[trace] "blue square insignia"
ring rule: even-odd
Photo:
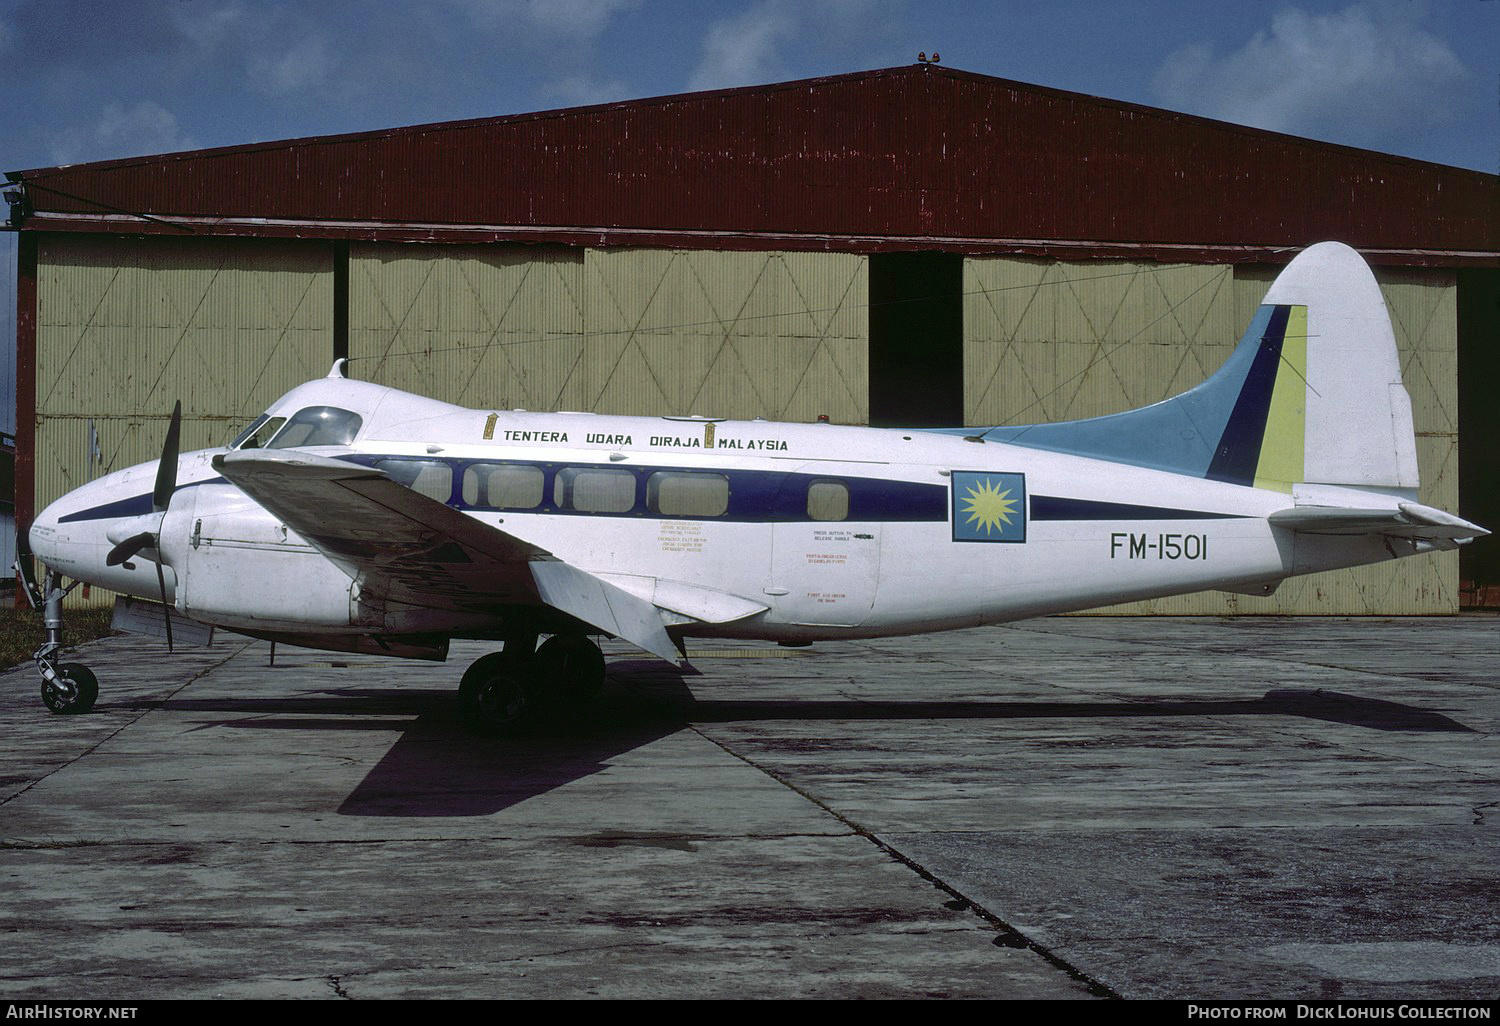
[[[952,528],[954,541],[1024,542],[1026,538],[1026,522],[1027,506],[1024,473],[989,473],[954,471],[952,475]]]

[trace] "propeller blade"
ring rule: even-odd
[[[179,399],[174,407],[158,468],[153,495],[153,511],[162,513],[167,509],[176,485],[181,415],[181,403]]]
[[[29,540],[30,528],[18,530],[16,537],[16,559],[14,565],[17,576],[17,585],[25,594],[29,604],[39,611],[42,607],[42,596],[35,577],[36,562]]]
[[[129,559],[142,549],[156,543],[156,535],[149,532],[144,532],[128,538],[115,545],[106,556],[106,566],[116,566]]]
[[[164,571],[162,565],[159,561],[156,565],[165,626],[166,636],[169,652],[173,652],[173,642],[171,618],[165,588]]]

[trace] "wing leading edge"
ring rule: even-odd
[[[686,663],[666,631],[657,606],[562,560],[546,550],[468,516],[395,482],[381,471],[315,455],[290,451],[250,450],[217,455],[213,466],[359,583],[362,593],[416,605],[470,609],[501,604],[540,605],[555,609],[680,666]]]

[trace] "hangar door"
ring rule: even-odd
[[[264,407],[298,383],[327,374],[332,360],[332,248],[323,242],[42,234],[37,249],[36,426],[36,508],[102,474],[159,457],[173,403],[183,403],[182,446],[185,451],[225,443]]]
[[[529,245],[435,246],[352,244],[350,248],[350,355],[355,376],[473,407],[814,421],[821,413],[846,424],[866,421],[865,257],[846,254],[566,247]]]

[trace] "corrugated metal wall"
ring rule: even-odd
[[[38,254],[36,482],[38,508],[95,476],[159,457],[173,402],[183,401],[182,450],[225,443],[240,426],[295,383],[326,374],[331,362],[331,249],[325,244],[75,235],[42,237]],[[89,458],[89,420],[98,434],[99,459]]]
[[[543,410],[582,409],[583,250],[564,247],[488,246],[427,246],[356,244],[350,248],[350,375],[462,405]]]
[[[1232,271],[1226,266],[1107,262],[1071,264],[1012,258],[972,258],[965,260],[965,421],[971,425],[996,425],[1077,419],[1149,405],[1196,385],[1221,365],[1241,333]]]
[[[965,265],[966,423],[973,425],[1016,424],[1100,416],[1157,402],[1197,385],[1221,365],[1232,350],[1276,273],[1273,268],[1117,263],[1059,263],[1007,258],[970,258]],[[1413,403],[1423,503],[1457,510],[1457,354],[1456,284],[1453,272],[1381,270],[1377,272],[1395,327],[1405,383]],[[1452,613],[1458,609],[1457,553],[1440,553],[1362,569],[1290,579],[1269,599],[1210,592],[1114,607],[1110,611],[1130,613],[1213,614],[1237,613],[1369,614]]]
[[[16,388],[16,339],[15,300],[17,293],[17,253],[19,233],[7,233],[0,237],[0,432],[15,434]]]
[[[375,245],[351,247],[351,362],[355,376],[459,403],[482,407],[810,420],[825,413],[837,421],[860,423],[867,418],[865,257],[844,254],[517,247]]]
[[[697,235],[693,248],[732,248],[742,233],[774,233],[821,248],[835,236],[904,247],[935,238],[957,247],[1005,239],[1287,246],[1334,237],[1359,247],[1494,251],[1500,244],[1500,178],[936,66],[920,64],[855,74],[540,113],[39,170],[27,173],[37,226],[96,228],[119,211],[210,218],[203,231],[328,232],[367,240],[389,231],[429,240],[464,227],[584,232],[594,238],[620,228]],[[168,224],[138,222],[140,231],[176,231]]]

